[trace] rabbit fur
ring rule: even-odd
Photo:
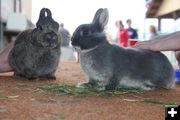
[[[61,51],[60,47],[61,43],[59,32],[58,34],[59,24],[55,21],[53,20],[51,12],[48,8],[42,8],[40,12],[39,19],[36,24],[36,28],[26,30],[19,34],[16,39],[15,42],[13,49],[11,50],[9,55],[8,58],[10,66],[13,68],[15,76],[16,75],[21,76],[30,79],[44,78],[51,79],[55,79],[55,75],[54,75],[59,63],[60,55]]]
[[[137,48],[125,48],[115,45],[110,44],[107,40],[105,35],[104,28],[106,27],[109,18],[107,9],[100,8],[96,13],[93,20],[90,24],[83,24],[77,27],[73,34],[72,39],[72,44],[80,53],[80,61],[81,67],[89,79],[87,83],[81,83],[77,86],[81,87],[98,86],[101,90],[113,90],[119,86],[128,87],[138,88],[146,90],[150,90],[158,88],[170,88],[174,86],[175,79],[174,76],[174,72],[173,68],[171,64],[166,57],[162,53],[145,50]]]

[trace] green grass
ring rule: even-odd
[[[39,89],[44,91],[44,92],[56,94],[61,95],[71,95],[88,96],[92,96],[109,97],[121,95],[128,93],[142,93],[143,91],[144,90],[133,88],[131,88],[119,87],[112,91],[98,90],[100,89],[95,87],[83,88],[79,88],[74,85],[64,85],[54,84],[51,84],[47,85],[42,85],[38,87]],[[126,101],[133,102],[141,102],[150,103],[166,105],[175,105],[178,103],[171,101],[162,101],[158,99],[154,98],[142,98],[138,100],[125,99]]]
[[[46,92],[50,93],[54,93],[60,95],[75,95],[92,96],[104,96],[106,97],[111,96],[115,96],[127,93],[142,93],[143,91],[139,89],[131,88],[124,88],[120,87],[112,91],[99,90],[99,89],[94,87],[92,88],[79,88],[74,85],[64,85],[52,84],[50,85],[44,85],[37,87],[40,89]]]
[[[156,98],[143,98],[139,99],[122,99],[129,102],[140,102],[151,103],[156,104],[169,105],[177,105],[177,103],[172,101],[162,101]]]
[[[146,98],[141,102],[153,103],[157,104],[170,105],[176,105],[178,103],[170,101],[166,102],[162,101],[158,99],[152,98]]]
[[[4,100],[10,100],[15,99],[19,97],[18,95],[14,96],[0,96],[0,101],[1,99]]]

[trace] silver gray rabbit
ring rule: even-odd
[[[170,88],[174,86],[175,79],[174,76],[174,72],[173,68],[171,64],[166,57],[166,56],[159,52],[154,52],[146,50],[135,48],[125,48],[118,46],[110,44],[107,40],[105,34],[104,29],[108,22],[109,17],[108,14],[108,10],[100,8],[96,13],[93,20],[90,24],[83,24],[78,27],[74,32],[72,38],[72,44],[75,48],[79,50],[80,54],[80,63],[83,70],[90,80],[86,83],[82,83],[78,85],[79,87],[98,86],[102,89],[107,90],[112,90],[120,86],[138,88],[146,90],[150,90],[158,88]]]
[[[58,34],[59,24],[55,21],[53,20],[51,12],[48,8],[42,8],[40,12],[39,19],[36,24],[36,28],[34,29],[29,29],[24,31],[18,35],[15,42],[14,47],[10,52],[8,59],[11,67],[13,68],[14,72],[14,74],[20,76],[25,77],[29,79],[45,78],[50,79],[55,79],[55,75],[54,75],[59,63],[60,55],[61,51],[60,48],[61,42],[59,32]]]

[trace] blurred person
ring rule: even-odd
[[[61,59],[64,60],[69,60],[67,61],[71,60],[69,61],[76,59],[77,62],[79,62],[79,59],[78,54],[72,47],[71,45],[70,47],[71,36],[69,31],[65,28],[64,27],[64,23],[60,23],[60,28],[59,30],[61,38],[61,52],[62,50]]]
[[[118,42],[120,46],[127,47],[128,46],[128,42],[129,36],[128,31],[125,29],[123,24],[122,21],[119,21],[119,24],[116,24],[120,26],[118,26],[119,28],[119,32],[118,30],[119,34],[119,38]]]
[[[137,39],[138,37],[137,31],[133,28],[132,27],[132,23],[131,19],[127,19],[126,23],[127,23],[128,26],[127,31],[128,29],[129,38],[132,39]]]
[[[64,23],[60,23],[60,27],[59,30],[61,38],[61,46],[68,47],[69,47],[69,43],[71,38],[71,36],[68,30],[64,28]]]
[[[150,25],[149,28],[149,38],[147,39],[151,40],[152,39],[158,35],[157,32],[156,27],[154,25]]]

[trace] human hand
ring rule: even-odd
[[[157,41],[150,40],[152,41],[145,41],[137,42],[135,46],[134,47],[142,49],[150,50],[155,51],[159,51],[159,49],[157,45]]]

